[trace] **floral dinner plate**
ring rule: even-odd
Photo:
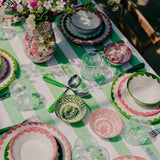
[[[11,157],[10,156],[8,152],[7,152],[10,140],[20,131],[26,128],[35,127],[39,127],[46,130],[52,134],[56,140],[57,142],[58,148],[58,152],[57,156],[55,160],[69,160],[71,159],[71,155],[70,148],[68,142],[61,132],[59,131],[53,127],[47,124],[39,122],[28,122],[26,123],[20,124],[14,127],[5,134],[4,135],[0,141],[0,160],[13,160],[9,158]],[[5,152],[5,156],[4,158],[4,154]]]
[[[103,20],[104,25],[104,29],[103,34],[101,34],[98,36],[94,38],[89,40],[87,39],[88,40],[73,37],[70,33],[69,35],[69,31],[68,33],[67,31],[64,24],[64,20],[67,15],[68,14],[64,14],[60,17],[59,24],[60,29],[63,35],[71,41],[79,45],[96,45],[101,43],[107,39],[110,35],[112,30],[112,26],[110,21],[108,17],[104,14],[100,12],[101,15]]]
[[[150,108],[143,106],[143,107],[138,105],[132,98],[132,97],[127,96],[126,91],[124,89],[128,87],[124,85],[123,86],[123,81],[124,81],[132,75],[132,73],[124,73],[120,75],[113,81],[111,89],[111,95],[112,99],[116,106],[120,111],[123,115],[129,118],[136,115],[137,118],[139,119],[143,118],[144,115],[146,119],[147,119],[152,123],[158,122],[160,119],[160,113],[158,109],[158,112],[156,106],[152,108],[151,106]],[[120,85],[120,84],[122,81],[122,89]],[[134,108],[131,107],[134,106]],[[123,94],[125,95],[120,95]],[[124,79],[125,77],[126,79]],[[130,98],[132,99],[129,99]]]
[[[97,134],[99,136],[103,138],[111,138],[115,137],[120,134],[123,128],[123,122],[121,118],[115,111],[108,109],[101,109],[94,111],[91,115],[89,121],[90,126],[93,132]]]

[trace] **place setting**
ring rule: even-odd
[[[91,9],[86,11],[80,7],[74,10],[76,11],[70,14],[62,14],[61,18],[60,16],[59,25],[60,29],[64,36],[70,40],[71,41],[79,45],[96,45],[101,43],[107,39],[110,35],[112,30],[112,26],[110,20],[106,15],[101,12],[97,10],[95,11]]]
[[[27,159],[33,160],[37,159],[42,160],[46,159],[61,160],[70,160],[71,158],[71,154],[70,147],[68,142],[61,132],[59,131],[55,128],[47,124],[40,122],[28,122],[17,125],[7,132],[5,133],[0,141],[0,159],[3,160],[29,160]]]

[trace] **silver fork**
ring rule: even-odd
[[[27,122],[38,122],[39,120],[37,116],[38,115],[33,114],[35,115],[33,115],[30,117],[26,119],[20,123],[19,124],[21,124]],[[0,129],[0,135],[1,135],[9,130],[15,126],[18,125],[18,124],[10,126],[9,126],[5,128]]]
[[[160,132],[160,128],[156,129],[155,129],[149,132],[148,135],[152,138],[156,137]]]

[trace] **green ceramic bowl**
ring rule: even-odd
[[[75,123],[80,121],[85,117],[87,112],[87,108],[86,104],[79,96],[73,95],[66,95],[62,97],[56,102],[55,107],[55,112],[58,118],[67,123]]]
[[[160,79],[155,75],[151,73],[147,72],[138,72],[131,75],[127,82],[127,88],[129,93],[135,101],[141,104],[146,105],[153,105],[159,103],[160,103]]]

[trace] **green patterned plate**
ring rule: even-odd
[[[85,117],[87,112],[87,108],[85,103],[79,96],[73,95],[66,95],[62,97],[56,102],[55,108],[55,112],[58,118],[67,123],[75,123],[80,121]]]
[[[0,84],[0,91],[6,88],[7,86],[8,88],[8,86],[14,79],[16,75],[17,68],[17,64],[15,58],[8,52],[2,49],[0,49],[0,53],[5,56],[8,61],[10,66],[10,70],[8,75],[7,76]]]

